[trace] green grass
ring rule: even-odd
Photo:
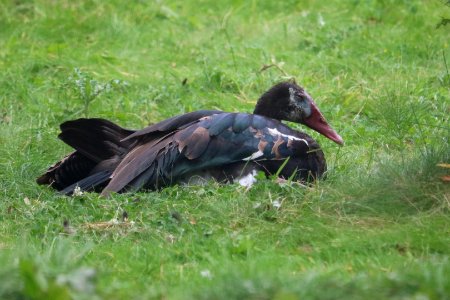
[[[440,178],[449,172],[435,165],[450,162],[449,132],[450,74],[449,26],[435,26],[450,14],[450,7],[441,1],[164,1],[5,1],[0,2],[0,299],[136,299],[157,298],[180,299],[450,299],[450,188]],[[59,196],[53,190],[35,185],[35,178],[70,149],[56,138],[59,122],[88,115],[107,118],[129,128],[138,128],[180,113],[201,109],[251,112],[258,96],[274,83],[293,77],[308,90],[334,128],[342,135],[347,144],[341,148],[308,129],[292,124],[317,138],[325,152],[329,166],[328,178],[307,189],[263,180],[248,191],[236,185],[225,186],[171,187],[158,192],[117,195],[108,200],[93,194],[72,198]],[[121,218],[125,211],[128,215],[127,223],[106,227],[103,222]],[[112,86],[95,95],[89,88],[108,84]],[[79,79],[93,80],[84,91],[80,89]],[[261,72],[263,66],[275,65]]]

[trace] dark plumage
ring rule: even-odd
[[[59,138],[77,150],[50,168],[47,172],[37,179],[37,183],[50,185],[65,194],[72,194],[76,186],[83,190],[102,191],[103,196],[113,192],[134,191],[142,188],[155,189],[179,182],[187,182],[196,177],[214,178],[219,181],[231,182],[240,176],[259,170],[264,172],[268,175],[277,173],[286,158],[290,158],[278,176],[298,180],[308,180],[322,176],[326,169],[325,158],[318,144],[310,137],[304,133],[294,130],[283,124],[278,120],[287,120],[302,123],[318,131],[338,143],[342,143],[342,139],[328,125],[310,96],[301,87],[287,82],[276,85],[260,98],[253,114],[229,113],[213,110],[196,111],[171,118],[137,131],[123,129],[107,120],[99,119],[80,119],[62,123]]]

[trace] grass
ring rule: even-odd
[[[449,299],[450,275],[449,185],[440,179],[449,171],[435,165],[449,162],[449,27],[438,23],[450,14],[450,7],[439,1],[154,1],[3,1],[0,5],[0,265],[0,299],[138,299],[155,298],[182,299]],[[291,123],[317,138],[325,151],[329,167],[328,178],[307,189],[262,180],[248,192],[236,185],[224,186],[169,187],[159,192],[117,195],[108,200],[91,193],[75,198],[63,197],[33,183],[37,176],[70,149],[55,138],[61,121],[86,116],[107,118],[129,128],[138,128],[174,115],[198,109],[216,109],[251,112],[258,96],[274,83],[292,77],[305,86],[335,129],[342,135],[347,144],[342,149],[313,132]]]

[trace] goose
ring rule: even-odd
[[[277,174],[281,178],[308,181],[321,177],[326,171],[326,160],[318,143],[307,134],[293,129],[282,123],[281,120],[304,124],[342,146],[343,140],[329,125],[310,95],[304,89],[293,82],[281,82],[272,87],[260,97],[252,114],[225,112],[217,110],[201,110],[175,116],[140,130],[131,130],[125,129],[107,120],[98,118],[82,118],[65,122],[60,125],[61,133],[57,137],[76,150],[52,166],[36,180],[38,184],[49,186],[69,196],[76,191],[95,191],[106,197],[113,192],[119,193],[146,189],[155,190],[172,184],[188,182],[195,178],[207,179],[211,178],[223,182],[253,183],[255,174],[260,170],[267,175]]]

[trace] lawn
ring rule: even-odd
[[[344,1],[98,1],[3,0],[0,9],[0,299],[446,299],[450,299],[450,185],[442,179],[450,170],[436,165],[450,162],[450,48],[450,25],[436,26],[450,16],[450,5],[443,1],[386,0]],[[297,124],[289,124],[315,137],[324,149],[328,164],[327,178],[305,188],[292,183],[280,185],[273,180],[261,180],[249,190],[237,185],[175,186],[156,192],[114,195],[109,200],[92,193],[70,198],[36,184],[34,179],[71,149],[56,138],[62,121],[86,116],[107,118],[127,128],[141,128],[174,115],[200,109],[251,112],[259,96],[273,84],[293,77],[311,94],[330,123],[346,141],[342,147]]]

